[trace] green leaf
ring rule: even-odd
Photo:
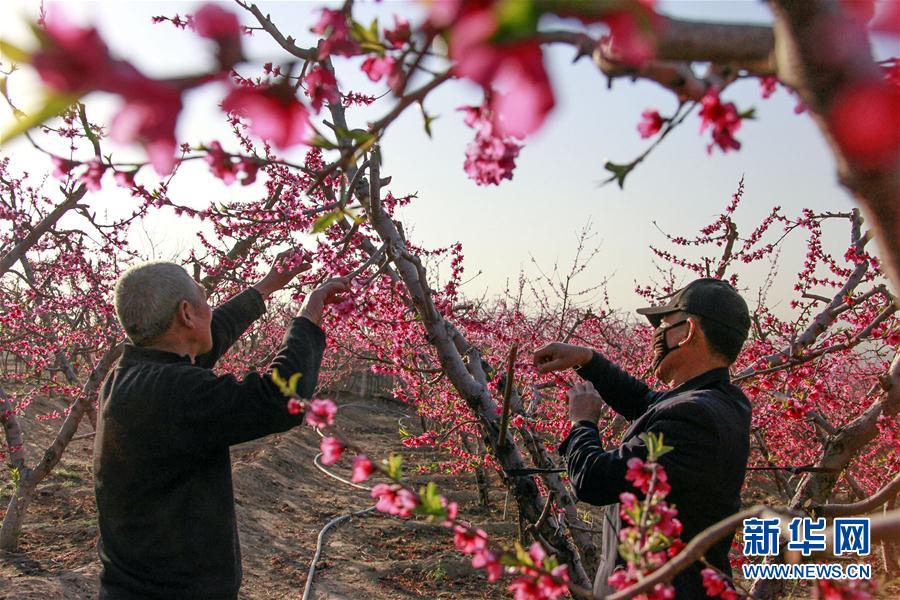
[[[316,133],[310,142],[310,146],[318,147],[323,149],[330,150],[338,149],[340,147],[320,134]]]
[[[674,449],[673,447],[665,445],[663,441],[663,434],[660,432],[659,434],[647,433],[642,434],[638,437],[643,440],[647,446],[648,450],[648,461],[657,462],[660,457]]]
[[[30,63],[31,59],[31,54],[6,41],[0,40],[0,55],[10,61],[18,63]]]
[[[0,135],[0,144],[4,144],[16,137],[54,117],[59,115],[75,102],[79,98],[76,96],[51,94],[45,98],[43,106],[33,111],[20,119]]]
[[[533,561],[528,553],[519,542],[515,542],[515,552],[517,561],[519,565],[523,565],[532,567],[535,566]]]
[[[508,41],[530,37],[536,32],[540,13],[537,9],[534,0],[502,0],[495,5],[494,12],[498,22],[498,27],[493,37],[494,41]]]
[[[420,488],[419,497],[420,503],[416,508],[414,512],[428,516],[433,520],[439,519],[444,521],[447,517],[446,510],[442,503],[440,496],[437,492],[437,488],[435,482],[429,482],[427,485]]]
[[[369,50],[378,52],[382,55],[385,47],[380,39],[377,18],[370,23],[369,27],[365,27],[360,23],[356,21],[351,21],[350,34],[351,39],[358,42],[364,50]]]
[[[741,119],[755,120],[755,107],[752,107],[738,114]]]
[[[624,189],[624,182],[626,177],[634,168],[635,164],[631,163],[624,165],[617,164],[610,161],[607,161],[604,166],[606,170],[610,171],[614,175],[614,179],[619,185],[620,189]]]
[[[401,455],[393,452],[388,458],[383,460],[382,463],[389,477],[394,480],[399,480],[401,477],[403,460]]]
[[[341,218],[343,217],[344,213],[341,209],[338,209],[327,213],[317,218],[312,227],[311,233],[316,234],[324,232]]]
[[[431,123],[439,117],[435,115],[430,115],[426,110],[423,103],[420,100],[419,104],[420,112],[422,116],[424,129],[429,138],[432,138],[433,134],[432,133]]]

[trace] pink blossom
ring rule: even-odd
[[[370,56],[362,63],[361,70],[368,76],[371,81],[376,82],[392,72],[396,64],[395,59],[389,56],[382,57]]]
[[[605,53],[618,62],[639,66],[644,64],[653,58],[655,54],[655,33],[660,27],[660,22],[653,8],[656,0],[639,0],[636,2],[622,3],[623,9],[606,11],[599,19],[607,24],[610,30],[609,37],[602,39],[601,44]]]
[[[80,176],[79,180],[84,183],[87,189],[91,191],[99,191],[101,188],[101,179],[107,167],[102,162],[100,159],[96,158],[90,161],[87,165],[87,170]]]
[[[62,16],[52,13],[52,18],[48,18],[45,23],[46,37],[42,44],[42,48],[32,55],[32,64],[45,84],[52,89],[59,92],[82,92],[98,86],[98,78],[111,69],[112,61],[107,46],[95,28],[80,28],[70,23]]]
[[[312,32],[325,36],[319,43],[319,60],[323,59],[331,55],[352,56],[359,54],[361,50],[358,43],[349,38],[349,29],[346,17],[343,12],[327,9],[322,9],[322,15],[319,21],[313,28]]]
[[[170,174],[174,167],[177,144],[175,130],[178,115],[182,107],[181,90],[163,83],[155,83],[145,86],[145,93],[138,98],[126,98],[126,103],[114,117],[110,127],[110,137],[115,141],[122,143],[137,141],[143,144],[151,163],[159,174]]]
[[[376,506],[376,510],[405,518],[411,516],[413,511],[418,505],[418,501],[414,494],[402,487],[396,484],[376,484],[371,491],[371,497],[378,499]]]
[[[471,554],[485,549],[487,542],[487,533],[480,529],[474,531],[458,524],[454,529],[454,544],[459,551],[465,554]]]
[[[718,145],[723,152],[740,149],[741,145],[732,135],[740,128],[742,120],[733,103],[722,103],[719,97],[719,90],[713,86],[704,96],[701,101],[702,106],[699,115],[701,119],[701,133],[712,125],[712,143],[707,146],[707,151],[711,153],[713,146]]]
[[[512,179],[516,158],[521,148],[521,144],[515,140],[498,134],[494,125],[490,110],[485,107],[464,107],[460,109],[466,111],[466,123],[475,128],[476,132],[475,138],[466,148],[466,158],[464,164],[464,169],[468,176],[480,185],[492,184],[496,185],[505,179]]]
[[[367,480],[370,476],[374,469],[373,464],[367,456],[363,455],[357,455],[353,461],[351,482],[359,483]]]
[[[321,462],[325,465],[331,465],[337,462],[341,456],[345,447],[340,441],[332,437],[323,437],[320,443],[320,447],[322,454]]]
[[[329,70],[321,66],[317,66],[303,79],[307,86],[307,94],[310,99],[310,103],[313,109],[318,113],[325,102],[330,105],[340,103],[340,95],[334,74]]]
[[[194,30],[202,37],[216,40],[230,38],[238,38],[240,34],[240,24],[238,18],[233,12],[223,9],[219,3],[207,3],[193,15]]]
[[[114,178],[118,186],[128,189],[136,187],[135,177],[138,170],[132,171],[115,171]]]
[[[293,415],[300,414],[303,410],[303,406],[301,402],[295,398],[290,398],[287,403],[287,409],[289,413]]]
[[[209,145],[204,161],[208,164],[213,175],[221,180],[228,186],[236,180],[235,166],[230,156],[224,151],[221,145],[218,141],[212,141]]]
[[[79,164],[77,162],[59,157],[53,155],[51,159],[54,166],[53,176],[61,179],[66,177],[73,168]]]
[[[321,428],[327,426],[333,425],[335,415],[337,411],[337,408],[333,401],[326,399],[313,399],[309,404],[307,408],[306,421],[308,425]]]
[[[638,125],[638,130],[642,138],[648,138],[654,135],[660,131],[664,122],[657,110],[647,109],[642,114],[642,120]]]
[[[450,41],[450,56],[456,63],[453,70],[459,75],[472,80],[487,89],[498,87],[501,93],[493,95],[492,110],[503,133],[523,138],[540,127],[555,103],[551,85],[543,64],[541,46],[536,41],[526,41],[497,46],[490,40],[499,25],[492,9],[471,10],[454,24]]]
[[[503,574],[504,568],[495,553],[485,549],[473,552],[471,563],[473,568],[483,568],[486,570],[488,581],[493,582],[501,578]]]
[[[250,130],[256,135],[275,144],[278,148],[283,149],[305,143],[310,128],[308,110],[296,98],[292,90],[286,86],[240,87],[231,91],[222,103],[222,109],[250,119]]]

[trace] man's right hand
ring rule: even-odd
[[[591,360],[593,352],[590,348],[567,344],[559,342],[553,342],[542,347],[534,353],[533,363],[539,373],[543,374],[582,366]]]
[[[343,294],[350,289],[348,278],[333,278],[325,282],[311,292],[306,298],[301,309],[300,316],[308,319],[317,325],[320,325],[322,318],[325,305],[340,302],[344,300]]]

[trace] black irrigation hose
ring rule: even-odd
[[[313,579],[316,572],[316,566],[321,557],[326,531],[354,517],[373,511],[375,507],[374,505],[367,508],[333,518],[321,529],[317,537],[316,551],[311,562],[303,594],[301,600],[308,600],[311,592]],[[370,491],[371,487],[358,484],[331,472],[321,464],[320,459],[323,454],[319,452],[313,459],[315,466],[323,473],[345,484],[361,490]],[[374,408],[370,405],[361,403],[348,403],[337,406],[341,408],[352,406]],[[325,436],[317,426],[314,431],[321,437]],[[398,423],[404,418],[410,418],[406,413],[402,413]],[[388,412],[398,413],[400,412],[388,409]]]

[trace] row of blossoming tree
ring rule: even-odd
[[[453,77],[468,78],[484,87],[484,103],[464,109],[461,121],[475,132],[464,161],[465,172],[482,186],[511,179],[523,141],[541,125],[556,103],[541,53],[545,44],[569,44],[608,77],[650,78],[673,91],[680,109],[666,117],[649,107],[637,132],[654,140],[645,153],[626,164],[606,163],[610,178],[620,184],[696,107],[711,150],[738,151],[737,131],[746,115],[724,99],[729,84],[741,77],[759,77],[764,97],[777,85],[788,86],[817,122],[836,156],[840,175],[864,211],[772,213],[747,229],[734,218],[743,196],[743,182],[717,219],[693,237],[670,234],[667,248],[651,248],[660,261],[660,278],[637,289],[650,299],[672,291],[687,273],[728,279],[740,287],[747,266],[768,264],[770,275],[756,293],[753,333],[733,373],[754,403],[754,453],[748,482],[747,503],[763,498],[784,510],[831,515],[878,509],[896,494],[897,411],[900,406],[897,305],[898,243],[898,63],[875,64],[866,43],[868,27],[896,31],[898,14],[871,14],[869,2],[773,2],[774,27],[681,22],[660,16],[650,2],[516,1],[434,1],[424,22],[414,25],[396,17],[390,27],[356,22],[351,1],[338,10],[321,9],[317,45],[303,48],[255,5],[239,2],[234,11],[208,4],[189,16],[159,16],[152,20],[212,40],[216,69],[166,80],[153,79],[111,54],[96,29],[78,27],[53,14],[40,17],[30,49],[2,44],[7,64],[35,69],[46,88],[46,103],[25,113],[2,86],[16,119],[3,141],[21,135],[46,156],[58,185],[18,172],[9,157],[0,162],[0,219],[9,224],[0,238],[0,348],[4,353],[0,406],[7,442],[5,457],[15,486],[0,532],[0,547],[15,549],[34,489],[59,462],[85,416],[93,423],[98,387],[121,351],[122,338],[110,306],[110,287],[124,267],[146,257],[128,242],[128,230],[156,211],[203,224],[194,249],[178,257],[214,298],[225,298],[259,276],[264,262],[308,232],[317,234],[315,246],[292,260],[312,259],[320,267],[302,276],[291,297],[274,306],[219,367],[237,372],[264,366],[294,301],[313,283],[331,275],[352,276],[356,293],[331,316],[325,386],[354,359],[396,379],[395,395],[419,411],[423,431],[406,434],[405,445],[441,445],[450,451],[449,471],[475,473],[482,489],[497,479],[515,500],[530,552],[502,550],[431,487],[416,491],[404,483],[397,459],[381,463],[338,433],[323,438],[324,462],[335,463],[347,447],[356,450],[353,479],[363,481],[375,470],[391,481],[372,488],[380,509],[405,518],[417,513],[453,528],[456,545],[494,580],[507,568],[518,573],[510,588],[521,599],[587,594],[599,551],[590,522],[577,506],[552,450],[567,432],[565,378],[540,378],[530,367],[530,351],[551,340],[572,340],[596,348],[627,369],[652,381],[646,353],[651,330],[620,315],[605,301],[604,286],[580,281],[593,252],[586,232],[573,266],[520,282],[495,301],[475,301],[460,294],[464,265],[462,247],[435,248],[408,238],[394,211],[416,197],[382,170],[379,142],[403,111],[419,106],[428,128],[427,96]],[[678,540],[677,510],[665,505],[665,475],[653,457],[628,472],[644,502],[622,497],[626,532],[620,550],[629,567],[615,582],[620,597],[672,595],[666,582],[714,542],[714,532],[685,547]],[[221,107],[234,135],[230,140],[176,140],[175,127],[186,91],[212,82],[226,84]],[[180,171],[201,160],[215,179],[265,189],[254,202],[217,202],[198,208],[169,192]],[[769,293],[784,240],[803,236],[807,252],[788,311],[775,312]],[[58,402],[59,434],[34,464],[24,451],[29,403],[40,396]],[[374,82],[384,82],[390,97],[380,99],[347,89],[337,80],[332,62],[363,55],[362,70]],[[131,190],[132,206],[115,220],[98,214],[90,193],[114,184]],[[244,55],[242,37],[269,34],[287,54],[283,64],[258,64]],[[762,581],[743,591],[709,571],[709,595],[778,596],[778,583]],[[90,121],[91,92],[118,95],[122,106],[108,125]],[[333,405],[290,398],[285,409],[309,411],[312,425],[332,425]],[[824,222],[846,222],[848,246],[826,249],[821,242]],[[148,162],[119,162],[111,142],[141,144]],[[384,106],[381,116],[362,129],[349,128],[347,112]],[[579,19],[584,29],[548,30],[538,22],[547,13]],[[613,445],[625,428],[611,413],[600,422],[603,440]],[[865,593],[836,583],[819,582],[821,594]],[[303,163],[288,162],[284,150],[308,145]],[[892,512],[872,529],[877,539],[897,521]],[[886,542],[882,565],[896,569],[896,556]],[[869,253],[873,236],[883,249],[884,265]],[[610,33],[595,39],[593,23],[605,23]],[[438,280],[434,266],[449,262],[449,273]],[[693,63],[710,63],[703,76]],[[813,468],[791,473],[784,465]],[[286,373],[285,395],[294,395]]]

